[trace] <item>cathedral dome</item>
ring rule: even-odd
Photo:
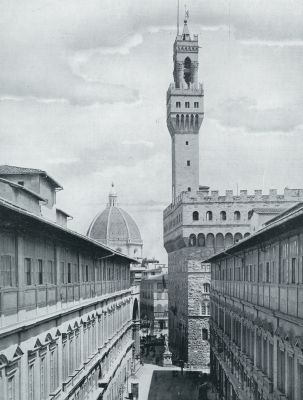
[[[117,206],[117,196],[112,187],[112,190],[109,196],[109,202],[105,210],[96,215],[88,230],[87,235],[91,238],[126,254],[137,257],[141,257],[143,244],[140,232],[136,223],[130,215],[123,209]]]

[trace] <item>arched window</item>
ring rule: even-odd
[[[208,283],[204,283],[203,285],[203,289],[204,293],[209,293],[210,291],[210,284]]]
[[[184,116],[182,113],[181,118],[181,129],[184,129]]]
[[[195,116],[195,127],[197,128],[199,125],[199,118],[197,113]]]
[[[234,220],[240,220],[241,216],[241,215],[239,211],[235,211],[234,214]]]
[[[191,61],[189,57],[186,57],[184,61],[184,79],[188,86],[189,88],[191,81]]]
[[[209,303],[209,301],[205,301],[205,300],[201,302],[200,307],[200,315],[205,316],[209,315],[210,308]]]
[[[196,236],[195,234],[191,234],[189,237],[189,247],[197,246],[196,245]]]
[[[240,241],[240,239],[241,241],[243,237],[241,233],[236,233],[234,237],[234,242],[236,243]]]
[[[233,237],[231,233],[227,233],[225,236],[225,247],[229,247],[233,245]]]
[[[191,192],[191,187],[188,187],[188,192]]]
[[[199,212],[198,211],[194,211],[192,215],[193,219],[193,221],[198,221],[199,219]]]
[[[221,249],[224,248],[224,237],[222,233],[218,233],[216,236],[216,247],[217,249]]]
[[[198,236],[198,246],[201,247],[205,247],[205,237],[203,233],[199,233]]]
[[[220,214],[220,219],[221,221],[225,221],[226,219],[226,212],[225,211],[221,211]]]
[[[244,234],[244,238],[246,238],[250,236],[250,233],[248,232]]]
[[[203,328],[202,331],[202,340],[208,340],[208,330],[205,328]]]
[[[194,116],[195,115],[191,114],[190,125],[191,128],[193,128],[194,124]]]
[[[176,116],[176,126],[179,127],[180,123],[180,118],[178,113]]]
[[[213,217],[213,215],[211,211],[207,211],[206,216],[206,220],[208,221],[212,221]]]
[[[188,114],[186,115],[185,126],[187,128],[189,128],[189,115]]]
[[[211,233],[209,233],[206,237],[206,247],[210,248],[214,248],[214,235]]]

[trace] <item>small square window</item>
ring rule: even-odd
[[[191,191],[191,187],[188,187],[188,191],[190,192]]]
[[[187,145],[190,143],[187,141],[184,143]]]
[[[187,166],[190,166],[190,160],[187,160]]]

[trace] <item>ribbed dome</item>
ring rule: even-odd
[[[97,215],[92,222],[86,235],[93,239],[101,242],[110,246],[116,245],[118,241],[121,245],[136,244],[142,244],[142,239],[136,223],[128,213],[116,205],[116,194],[112,193],[109,196],[109,203],[106,209]]]

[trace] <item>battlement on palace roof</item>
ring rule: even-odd
[[[285,188],[283,194],[279,194],[277,189],[269,189],[268,194],[263,194],[263,190],[255,190],[253,194],[249,194],[247,190],[240,190],[239,194],[235,195],[232,190],[226,190],[224,195],[220,195],[219,191],[215,190],[209,190],[204,188],[196,192],[182,192],[176,199],[175,204],[171,203],[164,211],[164,217],[168,215],[181,204],[210,203],[243,203],[286,202],[298,202],[303,200],[303,189],[293,189]]]

